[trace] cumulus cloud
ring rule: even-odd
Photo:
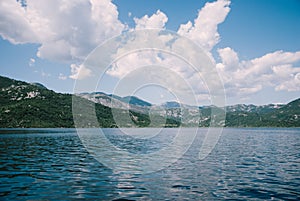
[[[37,55],[38,57],[60,62],[73,63],[82,62],[86,55],[98,45],[107,39],[120,34],[126,27],[119,21],[117,7],[109,0],[76,0],[72,1],[64,0],[53,0],[45,2],[37,0],[28,1],[26,7],[23,6],[15,0],[6,0],[0,2],[0,36],[14,44],[31,43],[37,43],[41,45],[38,49]]]
[[[194,71],[188,64],[184,62],[174,55],[170,55],[164,54],[158,51],[151,51],[147,52],[143,51],[139,51],[130,54],[113,64],[111,69],[107,73],[112,76],[120,78],[124,77],[129,73],[136,70],[141,67],[149,65],[160,65],[169,68],[173,72],[186,80],[190,85],[194,87],[196,93],[199,98],[208,97],[204,95],[208,93],[206,86],[202,81],[199,73]],[[219,41],[220,39],[217,29],[218,25],[224,21],[230,9],[229,8],[230,1],[224,0],[220,0],[212,3],[206,3],[204,7],[199,11],[198,16],[194,21],[194,23],[189,22],[180,26],[177,33],[184,36],[197,43],[211,56],[209,52]],[[136,25],[135,30],[151,28],[164,29],[169,17],[159,10],[151,16],[146,15],[140,18],[134,18]],[[182,51],[189,51],[188,44],[181,44],[182,40],[171,41],[173,48],[181,48]],[[158,39],[164,41],[167,47],[170,43],[170,38],[159,34],[157,34],[155,39],[150,42],[155,43]],[[178,89],[182,89],[179,86]],[[145,41],[144,37],[142,40]],[[186,48],[183,50],[182,47]],[[171,79],[171,77],[167,79]]]
[[[239,62],[238,54],[230,48],[229,47],[225,47],[227,48],[219,49],[217,50],[222,61],[222,67],[227,69],[222,69],[225,70],[232,70],[238,68]]]
[[[161,34],[154,39],[157,44],[160,42],[165,45],[163,51],[156,49],[143,49],[126,55],[126,46],[124,46],[124,50],[119,50],[121,55],[124,54],[123,57],[116,57],[118,58],[112,66],[107,72],[110,75],[118,78],[121,80],[125,79],[138,72],[138,76],[132,79],[136,85],[137,79],[142,79],[143,81],[147,80],[152,83],[160,84],[170,90],[172,89],[174,94],[181,95],[194,94],[199,100],[207,97],[208,91],[207,87],[203,81],[200,73],[188,63],[188,61],[184,60],[180,57],[181,55],[174,54],[173,48],[177,49],[176,52],[187,51],[181,47],[185,47],[190,44],[185,43],[181,40],[178,40],[171,45],[173,46],[167,46],[164,43],[168,42],[171,38],[167,35]],[[145,36],[144,38],[142,33],[140,38],[147,42],[153,36]],[[130,53],[130,48],[133,44],[129,44],[128,50]],[[194,99],[188,100],[185,101],[186,104]],[[196,53],[195,48],[190,51]],[[179,82],[180,78],[184,80],[184,82]],[[140,41],[136,36],[135,40]],[[128,88],[128,84],[124,85]],[[169,69],[168,71],[163,69]]]
[[[91,76],[92,73],[90,69],[85,67],[86,66],[82,65],[71,64],[71,69],[72,75],[68,76],[72,79],[78,79],[80,80],[87,77]]]
[[[296,65],[300,60],[300,52],[292,52],[276,51],[272,53],[269,53],[260,57],[249,60],[240,60],[237,53],[232,49],[228,47],[217,50],[222,61],[216,65],[223,79],[227,92],[231,95],[247,95],[260,91],[264,87],[272,87],[276,90],[296,91],[300,90],[300,67]]]
[[[136,29],[161,29],[165,28],[165,24],[167,23],[168,19],[168,17],[164,13],[159,10],[157,10],[157,12],[151,16],[146,15],[141,18],[134,18],[134,21],[136,25]]]
[[[0,1],[0,35],[5,39],[9,41],[14,44],[20,44],[34,42],[32,43],[38,42],[38,40],[35,32],[32,28],[26,12],[24,8],[16,1],[12,0],[8,0],[6,1]]]
[[[185,24],[180,25],[178,32],[181,35],[188,37],[199,45],[205,50],[210,51],[220,40],[220,36],[217,30],[218,25],[224,21],[226,17],[230,10],[229,6],[231,1],[227,0],[218,0],[218,1],[206,3],[204,7],[200,10],[197,17],[193,22],[189,21]]]
[[[53,0],[45,2],[38,0],[27,1],[26,7],[15,0],[0,1],[0,36],[14,44],[35,43],[40,45],[37,51],[37,56],[52,61],[65,62],[71,66],[71,79],[82,79],[93,74],[89,69],[80,64],[94,48],[108,39],[119,34],[128,29],[127,25],[123,24],[118,17],[118,10],[111,0]],[[226,91],[229,96],[243,96],[255,93],[267,87],[272,87],[276,90],[295,91],[300,91],[300,52],[292,52],[276,51],[248,60],[241,60],[236,52],[230,47],[216,49],[221,61],[215,63],[224,83]],[[221,39],[218,29],[219,24],[223,23],[230,11],[230,0],[219,0],[206,3],[204,7],[199,10],[197,17],[193,20],[180,25],[177,33],[190,39],[195,42],[206,51],[208,55],[212,57],[211,51],[218,44]],[[115,62],[107,73],[114,77],[121,78],[145,65],[159,65],[167,67],[187,81],[200,92],[197,97],[207,99],[207,90],[198,75],[189,69],[187,64],[172,55],[162,54],[161,52],[149,51],[147,52],[134,52]],[[134,18],[135,26],[130,30],[151,29],[165,29],[168,18],[166,14],[158,10],[153,14],[144,16],[140,18]],[[166,47],[171,42],[165,34],[164,39]],[[173,45],[180,47],[180,40],[172,41]],[[68,77],[60,73],[58,78],[64,80]],[[28,65],[32,65],[36,62],[32,58]],[[188,47],[181,51],[189,51]],[[156,41],[147,41],[152,44]],[[129,18],[132,13],[128,13]]]
[[[123,57],[112,64],[112,68],[107,71],[108,74],[112,76],[117,77],[121,79],[131,73],[138,70],[139,68],[155,66],[160,66],[161,68],[165,68],[170,69],[169,73],[170,72],[185,79],[191,86],[195,86],[197,89],[197,91],[204,91],[207,93],[206,89],[199,76],[198,72],[182,59],[173,55],[172,56],[166,53],[151,50],[147,50],[149,51],[145,51],[132,53]],[[169,74],[164,76],[164,78],[172,79],[173,75]],[[176,85],[176,80],[174,80],[173,84]],[[150,78],[151,74],[148,75]]]

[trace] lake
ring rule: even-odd
[[[210,154],[203,160],[199,160],[199,151],[207,129],[201,127],[197,132],[195,139],[184,155],[169,166],[160,170],[144,174],[139,171],[128,173],[109,168],[98,161],[93,155],[88,152],[74,129],[0,129],[0,200],[70,200],[77,199],[100,200],[224,200],[300,200],[300,128],[225,128],[217,144]],[[106,137],[119,149],[125,149],[129,152],[137,154],[143,154],[143,157],[150,157],[149,153],[157,151],[164,147],[175,137],[176,129],[164,129],[162,133],[151,138],[139,139],[123,133],[117,129],[104,129]],[[140,130],[136,129],[125,129],[129,133],[140,132],[155,133],[152,128]],[[192,129],[185,128],[181,131],[187,136],[191,135]],[[87,133],[92,136],[97,129],[86,129]],[[105,160],[113,159],[113,154]]]

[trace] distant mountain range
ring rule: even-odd
[[[169,102],[159,105],[154,105],[139,98],[134,96],[121,97],[116,95],[99,92],[75,94],[76,95],[57,93],[48,89],[40,83],[27,83],[0,76],[0,127],[4,128],[35,127],[39,128],[46,127],[74,127],[73,117],[80,119],[79,127],[146,127],[150,126],[157,127],[173,127],[184,126],[189,127],[194,126],[207,127],[211,125],[215,126],[236,127],[300,127],[300,99],[297,99],[287,104],[272,104],[260,106],[240,104],[221,108],[214,106],[191,106],[182,104],[175,102]],[[72,109],[72,97],[82,105],[82,108],[94,106],[98,121],[97,125],[91,121],[92,117],[84,112],[73,116]],[[116,122],[112,113],[112,107],[120,120],[125,120]],[[131,120],[129,122],[124,116],[128,110]],[[215,111],[215,116],[212,118],[211,111]],[[221,115],[226,111],[226,116]]]

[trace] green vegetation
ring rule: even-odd
[[[77,127],[143,127],[177,127],[181,125],[186,127],[193,126],[207,127],[211,125],[215,126],[236,127],[300,127],[300,99],[295,100],[285,105],[275,106],[277,105],[260,106],[248,105],[241,105],[229,106],[223,109],[212,106],[208,106],[199,108],[200,117],[193,115],[192,109],[167,108],[168,115],[163,115],[163,112],[151,113],[149,117],[149,109],[150,104],[135,97],[130,99],[126,96],[122,101],[132,103],[144,108],[141,112],[131,109],[128,111],[116,108],[112,109],[99,103],[95,103],[84,98],[68,94],[57,93],[44,87],[43,85],[37,83],[31,84],[24,82],[15,80],[0,76],[0,128],[43,128],[74,127],[74,119]],[[80,107],[73,117],[72,108],[72,101]],[[211,117],[211,110],[219,111],[220,116]],[[188,114],[188,118],[181,123],[181,118],[182,112]],[[224,110],[227,110],[226,114],[226,118],[224,118]],[[94,111],[94,113],[86,111]]]
[[[300,127],[300,99],[297,99],[279,108],[275,108],[271,109],[266,107],[265,110],[261,110],[254,112],[228,112],[226,115],[226,126],[229,127]]]
[[[5,77],[0,76],[0,128],[39,128],[74,127],[74,118],[76,118],[76,127],[117,127],[112,114],[112,109],[103,105],[92,102],[83,98],[66,94],[57,93],[44,87],[39,84],[30,84],[25,82],[13,80]],[[149,125],[150,123],[149,115],[138,113],[130,110],[130,116],[132,121],[127,122],[128,120],[124,109],[114,109],[114,111],[121,120],[118,125],[124,127],[144,127]],[[80,110],[73,117],[72,108],[72,97],[74,102],[80,106]],[[174,127],[181,124],[173,120],[167,120],[166,125],[154,125],[157,126],[163,126]],[[87,111],[91,111],[94,106],[97,119],[95,120],[95,115],[85,112]],[[155,119],[162,119],[164,118],[158,115]]]

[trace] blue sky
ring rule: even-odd
[[[215,1],[171,0],[158,1],[142,0],[122,0],[95,2],[86,0],[87,4],[74,0],[72,4],[59,1],[49,1],[43,5],[36,0],[28,0],[26,9],[20,7],[20,4],[13,1],[0,2],[0,46],[1,50],[0,59],[0,75],[30,82],[40,82],[50,89],[61,92],[72,92],[76,78],[76,70],[90,51],[107,39],[117,35],[127,29],[138,29],[138,24],[150,28],[160,28],[178,32],[180,27],[190,21],[195,31],[180,33],[206,48],[213,57],[224,83],[227,100],[227,104],[244,103],[263,104],[274,103],[285,103],[299,97],[300,85],[300,25],[300,2],[296,0],[233,0],[229,2],[224,0]],[[205,19],[199,18],[200,24],[207,21],[209,27],[215,24],[217,29],[206,34],[219,34],[219,39],[210,36],[213,44],[207,47],[203,38],[197,36],[205,31],[203,27],[195,25],[194,21],[200,15],[201,11]],[[105,79],[105,86],[102,85],[99,89],[111,94],[114,85],[120,79],[120,75],[127,70],[125,66],[117,72],[107,75]],[[163,98],[153,95],[157,89],[155,88],[136,94],[149,101],[157,103],[165,101],[172,97],[165,94]],[[95,27],[89,20],[94,14],[99,22],[99,27]],[[89,8],[92,4],[99,10],[92,13]],[[225,16],[218,22],[214,21],[220,13]],[[210,7],[210,13],[203,14],[205,9]],[[68,34],[74,36],[72,40],[68,38]],[[222,3],[227,6],[218,7]]]

